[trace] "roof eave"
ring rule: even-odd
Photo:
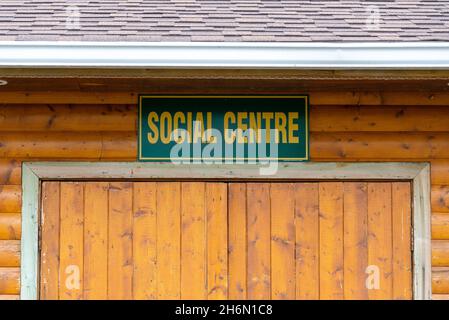
[[[0,67],[9,68],[163,68],[241,68],[308,69],[332,70],[339,69],[396,69],[413,70],[418,69],[449,70],[449,42],[365,42],[343,43],[277,43],[169,42],[146,43],[134,42],[27,42],[0,42]]]

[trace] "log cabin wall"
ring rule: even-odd
[[[21,221],[21,161],[39,160],[98,161],[135,161],[137,152],[136,136],[137,122],[137,97],[135,93],[117,93],[71,92],[45,93],[1,92],[0,100],[0,299],[17,299],[19,293]],[[311,139],[310,144],[312,161],[427,161],[431,162],[432,186],[432,233],[433,299],[449,298],[449,93],[402,92],[310,92],[311,110],[310,119]]]

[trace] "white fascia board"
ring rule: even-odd
[[[11,42],[0,42],[0,67],[55,67],[106,68],[110,67],[137,68],[276,68],[299,69],[449,69],[449,42],[402,42],[388,43],[384,42],[356,43],[268,43],[164,42],[157,43],[119,42]]]

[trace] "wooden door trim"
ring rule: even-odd
[[[23,162],[22,167],[22,230],[21,253],[21,299],[30,300],[38,299],[39,277],[39,213],[41,180],[109,180],[113,179],[154,180],[252,180],[290,181],[333,180],[406,180],[411,182],[413,186],[413,297],[418,300],[431,299],[431,249],[430,164],[426,162],[420,163],[387,162],[357,163],[340,162],[332,163],[280,163],[276,174],[268,176],[260,175],[258,165],[176,165],[169,163],[106,162]]]

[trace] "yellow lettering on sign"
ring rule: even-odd
[[[207,130],[213,129],[212,128],[212,112],[208,112],[206,113],[207,123]],[[205,138],[207,143],[211,143],[215,141],[215,139],[211,134],[209,131],[208,134]]]
[[[276,112],[275,115],[275,128],[277,129],[277,133],[275,137],[275,142],[279,144],[279,136],[282,135],[282,143],[287,143],[287,133],[286,129],[287,121],[287,117],[285,113],[281,112]]]
[[[299,143],[299,137],[297,136],[295,136],[295,132],[298,131],[299,127],[297,123],[295,123],[295,119],[296,121],[299,117],[299,116],[298,112],[289,112],[288,115],[289,136],[289,143]]]
[[[271,135],[271,121],[274,117],[273,112],[264,112],[262,113],[262,117],[265,121],[266,137],[266,143],[270,143]]]
[[[192,112],[187,112],[187,130],[189,138],[189,141],[187,142],[191,143],[192,141]]]
[[[172,118],[170,113],[168,112],[163,112],[160,117],[160,139],[163,144],[169,144],[170,142],[170,136],[172,132]]]
[[[261,141],[260,131],[259,131],[261,127],[261,113],[259,112],[256,113],[252,112],[249,115],[251,132],[250,133],[250,141],[251,143],[255,143],[257,138],[257,142],[260,143]]]
[[[228,144],[233,144],[235,140],[235,135],[234,130],[228,129],[230,128],[229,124],[230,122],[235,124],[236,122],[236,118],[234,113],[232,112],[226,112],[224,116],[224,128],[225,132],[224,133],[225,142]]]
[[[239,129],[237,132],[237,142],[240,143],[247,143],[247,137],[243,135],[244,131],[248,130],[247,129],[247,125],[245,121],[243,120],[247,119],[247,115],[248,116],[246,112],[238,112],[237,115],[237,128]]]
[[[156,112],[150,112],[148,116],[148,124],[150,131],[147,135],[147,138],[150,144],[156,144],[159,138],[159,133],[157,125],[153,122],[158,122],[159,118]]]
[[[185,114],[182,112],[176,112],[173,117],[173,130],[175,131],[179,128],[179,124],[181,123],[185,123],[186,119]],[[177,134],[180,139],[177,140],[177,143],[181,143],[184,142],[185,138],[185,134],[183,131],[181,135]]]
[[[203,138],[204,128],[204,120],[202,112],[197,112],[196,115],[195,124],[194,122],[193,141],[194,143],[198,143],[202,141],[204,142]]]
[[[276,128],[275,143],[299,143],[299,112],[235,112],[229,111],[224,114],[224,123],[223,123],[225,143],[232,144],[236,142],[240,144],[245,143],[261,143],[261,130],[265,128],[266,136],[266,143],[270,143],[272,130]],[[173,132],[177,132],[175,137],[178,143],[184,142],[187,138],[185,132],[178,132],[179,128],[186,127],[189,138],[189,143],[211,143],[216,141],[209,131],[206,136],[205,131],[212,128],[213,122],[213,112],[185,112],[177,111],[173,115],[169,112],[163,112],[159,115],[155,112],[149,112],[147,120],[149,129],[147,135],[148,143],[153,144],[160,142],[164,144],[170,144]]]

